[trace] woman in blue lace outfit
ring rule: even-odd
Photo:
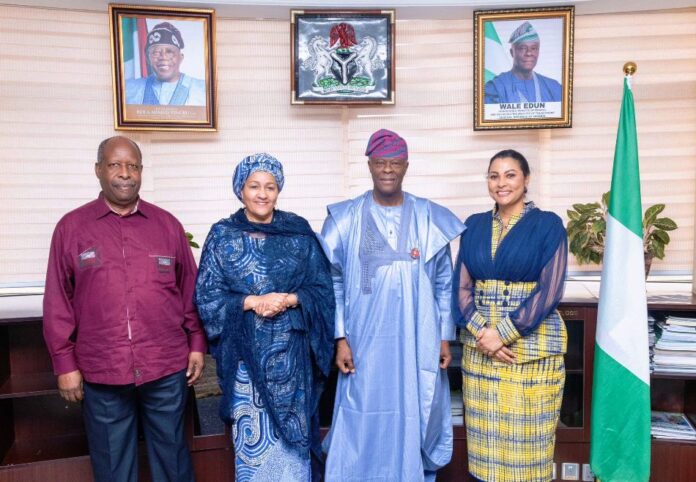
[[[267,154],[255,154],[244,159],[235,170],[232,188],[245,207],[213,225],[204,246],[197,280],[195,298],[217,366],[218,375],[223,393],[221,416],[233,426],[236,481],[307,481],[315,478],[320,470],[317,460],[320,455],[317,407],[321,391],[332,362],[335,303],[328,263],[316,237],[306,220],[292,213],[276,210],[275,205],[284,182],[282,164]]]

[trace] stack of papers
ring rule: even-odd
[[[659,373],[669,372],[673,373],[696,374],[696,318],[668,316],[665,321],[657,322],[657,330],[658,338],[654,347],[652,360],[654,372]]]
[[[655,318],[652,315],[648,315],[648,325],[649,345],[651,350],[651,354],[652,354],[652,350],[656,342],[655,325],[657,322]]]
[[[653,437],[663,439],[696,440],[696,431],[693,426],[685,415],[681,413],[677,413],[656,411],[651,411],[651,433]]]

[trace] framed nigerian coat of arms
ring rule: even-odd
[[[395,100],[394,77],[394,44],[395,10],[345,10],[341,11],[325,10],[292,10],[291,18],[291,103],[296,104],[393,104]]]

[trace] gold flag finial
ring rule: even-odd
[[[623,71],[627,76],[631,76],[636,72],[637,68],[637,66],[635,62],[629,61],[630,62],[626,62],[623,66]]]

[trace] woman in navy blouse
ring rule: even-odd
[[[453,315],[462,332],[463,351],[462,370],[469,467],[470,473],[480,481],[551,481],[556,426],[558,421],[565,375],[563,356],[566,350],[566,328],[556,308],[562,296],[567,264],[567,237],[562,221],[555,213],[540,210],[525,197],[530,179],[529,165],[523,155],[513,150],[503,150],[491,158],[487,175],[489,194],[495,202],[493,210],[471,216],[466,220],[467,229],[462,235],[453,283]]]

